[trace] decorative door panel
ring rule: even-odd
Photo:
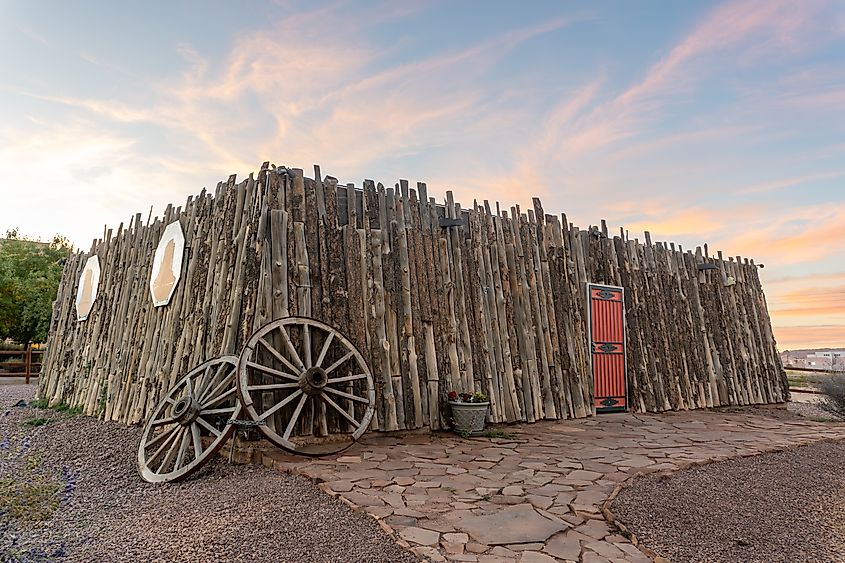
[[[591,362],[594,386],[594,405],[597,412],[625,411],[627,406],[626,349],[624,307],[624,288],[592,284],[588,284]]]

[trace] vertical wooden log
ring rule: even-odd
[[[411,403],[413,410],[413,422],[408,422],[406,415],[406,427],[417,428],[422,427],[422,403],[418,370],[416,346],[413,331],[413,323],[411,291],[411,268],[408,245],[408,236],[406,222],[406,207],[408,203],[408,182],[403,180],[400,187],[401,193],[396,200],[396,221],[397,237],[399,242],[398,255],[398,261],[400,280],[402,311],[401,338],[402,365],[408,370],[411,392]]]
[[[448,227],[447,234],[451,280],[453,285],[454,297],[453,301],[457,327],[455,334],[458,340],[456,347],[459,351],[459,367],[461,386],[467,392],[472,392],[474,388],[474,377],[472,364],[468,323],[465,309],[466,299],[466,292],[464,286],[463,260],[461,254],[461,247],[462,227]],[[451,190],[447,191],[446,210],[448,219],[458,220],[460,206],[456,207]]]

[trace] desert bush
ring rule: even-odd
[[[832,376],[821,383],[820,388],[823,395],[820,405],[824,410],[841,418],[845,419],[845,374],[841,374]]]
[[[23,424],[27,426],[36,427],[45,425],[49,424],[54,421],[51,419],[40,417],[34,417],[24,420]]]

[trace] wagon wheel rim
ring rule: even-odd
[[[144,480],[152,483],[173,482],[185,479],[197,471],[218,451],[234,432],[235,427],[230,421],[238,419],[242,408],[236,394],[237,356],[223,356],[205,362],[194,368],[174,385],[152,411],[144,428],[137,455],[139,473]]]
[[[267,323],[251,336],[239,358],[237,389],[246,416],[258,424],[258,428],[269,441],[291,453],[313,456],[331,455],[350,447],[369,427],[375,408],[375,387],[370,369],[357,347],[340,331],[321,321],[304,317],[289,317]],[[308,421],[303,420],[307,413],[313,413],[313,429],[321,426],[320,409],[324,412],[322,421],[332,420],[338,432],[332,433],[320,445],[308,444],[309,438],[294,436],[295,431]]]

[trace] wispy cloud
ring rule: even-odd
[[[31,40],[43,46],[50,46],[50,41],[42,34],[35,31],[28,26],[19,23],[16,27],[19,32],[27,37]]]
[[[845,222],[842,218],[845,213],[845,203],[796,206],[783,213],[778,214],[769,212],[753,223],[753,228],[746,228],[719,241],[720,246],[733,249],[734,253],[768,259],[784,265],[816,262],[824,259],[843,254],[842,240],[845,236]]]
[[[813,35],[820,25],[819,17],[826,3],[811,1],[798,4],[783,0],[746,0],[737,2],[730,2],[717,8],[683,40],[670,50],[666,56],[648,69],[642,79],[632,85],[607,102],[599,104],[570,124],[562,148],[567,155],[572,157],[605,148],[639,134],[671,104],[676,104],[710,75],[724,67],[726,59],[720,56],[711,65],[708,58],[734,51],[732,58],[736,60],[736,53],[744,53],[747,65],[752,52],[754,58],[784,55],[784,48],[797,50],[800,46],[814,43]]]
[[[821,180],[845,177],[845,171],[834,171],[832,172],[825,172],[768,181],[739,189],[736,193],[747,194],[752,194],[769,192],[786,188],[803,185]]]
[[[150,104],[140,106],[107,99],[83,99],[35,93],[35,97],[88,111],[102,118],[125,123],[146,123],[187,136],[205,147],[196,157],[199,161],[212,159],[219,168],[248,169],[263,158],[279,158],[289,162],[308,161],[316,156],[341,168],[360,170],[381,159],[402,157],[438,145],[438,137],[446,140],[457,126],[465,137],[488,135],[507,116],[495,111],[484,113],[485,99],[496,92],[479,87],[483,76],[495,63],[524,42],[565,27],[581,17],[561,17],[523,28],[518,28],[465,47],[385,66],[385,51],[367,43],[365,34],[346,23],[338,33],[322,34],[317,42],[313,37],[313,24],[332,28],[337,4],[311,11],[290,15],[269,30],[255,32],[238,39],[220,65],[214,65],[185,42],[176,48],[187,64],[179,82],[154,84]],[[380,15],[377,20],[405,17],[419,8],[406,8]],[[362,21],[368,19],[358,11]]]

